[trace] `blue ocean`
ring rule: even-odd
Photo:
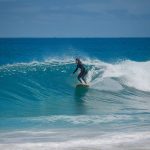
[[[0,41],[0,149],[5,150],[42,150],[118,150],[150,150],[150,57],[150,38],[1,38]],[[76,67],[75,58],[80,58],[87,69],[88,73],[86,77],[89,87],[75,87],[79,82],[77,79],[78,72],[72,76],[72,73]]]

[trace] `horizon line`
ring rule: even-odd
[[[46,37],[40,36],[42,37],[33,37],[35,36],[31,37],[30,36],[28,37],[0,37],[1,39],[4,38],[150,38],[150,36],[143,36],[133,37],[135,36],[131,37],[132,36],[126,37],[128,36],[122,37],[93,37],[95,36],[91,37],[75,37],[77,36],[71,37],[64,37],[66,36],[62,37],[50,37],[44,36]]]

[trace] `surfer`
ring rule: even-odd
[[[85,76],[86,75],[88,71],[85,69],[84,65],[82,63],[79,58],[76,58],[76,64],[77,64],[77,66],[76,69],[74,70],[73,75],[80,68],[80,73],[78,74],[78,77],[77,77],[80,82],[81,83],[83,84],[82,80],[84,81],[85,84],[88,84],[86,83]],[[83,79],[81,80],[81,79]]]

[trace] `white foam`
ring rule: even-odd
[[[5,140],[9,139],[6,143],[0,142],[0,149],[7,150],[21,150],[19,149],[26,150],[31,150],[29,149],[36,150],[40,150],[42,149],[47,150],[51,149],[56,150],[60,149],[58,150],[88,149],[93,149],[110,150],[115,149],[119,147],[122,149],[127,149],[132,148],[135,150],[141,147],[147,149],[150,145],[150,144],[145,145],[150,139],[150,132],[129,132],[131,133],[126,132],[118,133],[120,132],[101,134],[98,132],[94,135],[89,132],[84,133],[83,131],[75,131],[77,132],[72,131],[66,132],[68,131],[61,131],[55,132],[56,136],[50,132],[50,134],[49,135],[49,131],[45,131],[45,138],[44,136],[44,132],[38,132],[38,131],[34,133],[34,138],[30,138],[33,137],[33,133],[28,131],[26,132],[28,133],[24,132],[25,133],[20,135],[19,132],[15,133],[15,137],[11,137],[10,139],[9,135],[5,136]],[[36,138],[39,138],[39,141],[35,141]],[[59,138],[62,136],[62,139]],[[12,142],[11,143],[11,138],[12,138]],[[51,137],[55,137],[54,139]],[[18,136],[16,135],[19,134]]]
[[[102,123],[106,123],[110,122],[108,123],[115,121],[119,121],[132,120],[132,117],[128,115],[100,115],[102,116],[98,115],[80,115],[76,116],[64,115],[55,115],[51,116],[45,117],[40,117],[32,118],[32,120],[42,122],[48,121],[49,122],[54,122],[61,121],[71,123],[77,125],[83,125],[81,124],[85,125],[90,124],[94,125]]]
[[[135,88],[139,90],[146,91],[150,91],[150,61],[144,62],[137,62],[129,60],[121,61],[114,64],[105,63],[97,60],[92,61],[92,60],[84,61],[88,64],[93,65],[92,69],[89,72],[87,79],[93,87],[94,88],[101,90],[117,90],[115,91],[121,90],[123,89],[122,85]],[[94,76],[97,76],[95,79]]]
[[[105,71],[103,75],[103,78],[110,77],[110,78],[114,77],[119,79],[121,83],[127,86],[135,88],[139,90],[146,91],[150,91],[150,61],[146,62],[136,62],[128,60],[126,60],[114,65],[108,65],[106,70]]]

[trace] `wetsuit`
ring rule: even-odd
[[[81,71],[78,76],[78,80],[82,83],[81,79],[79,78],[83,78],[82,79],[86,84],[86,82],[84,78],[87,73],[87,71],[83,65],[84,64],[79,64],[81,63],[77,64],[77,66],[73,73],[73,74],[80,68]]]

